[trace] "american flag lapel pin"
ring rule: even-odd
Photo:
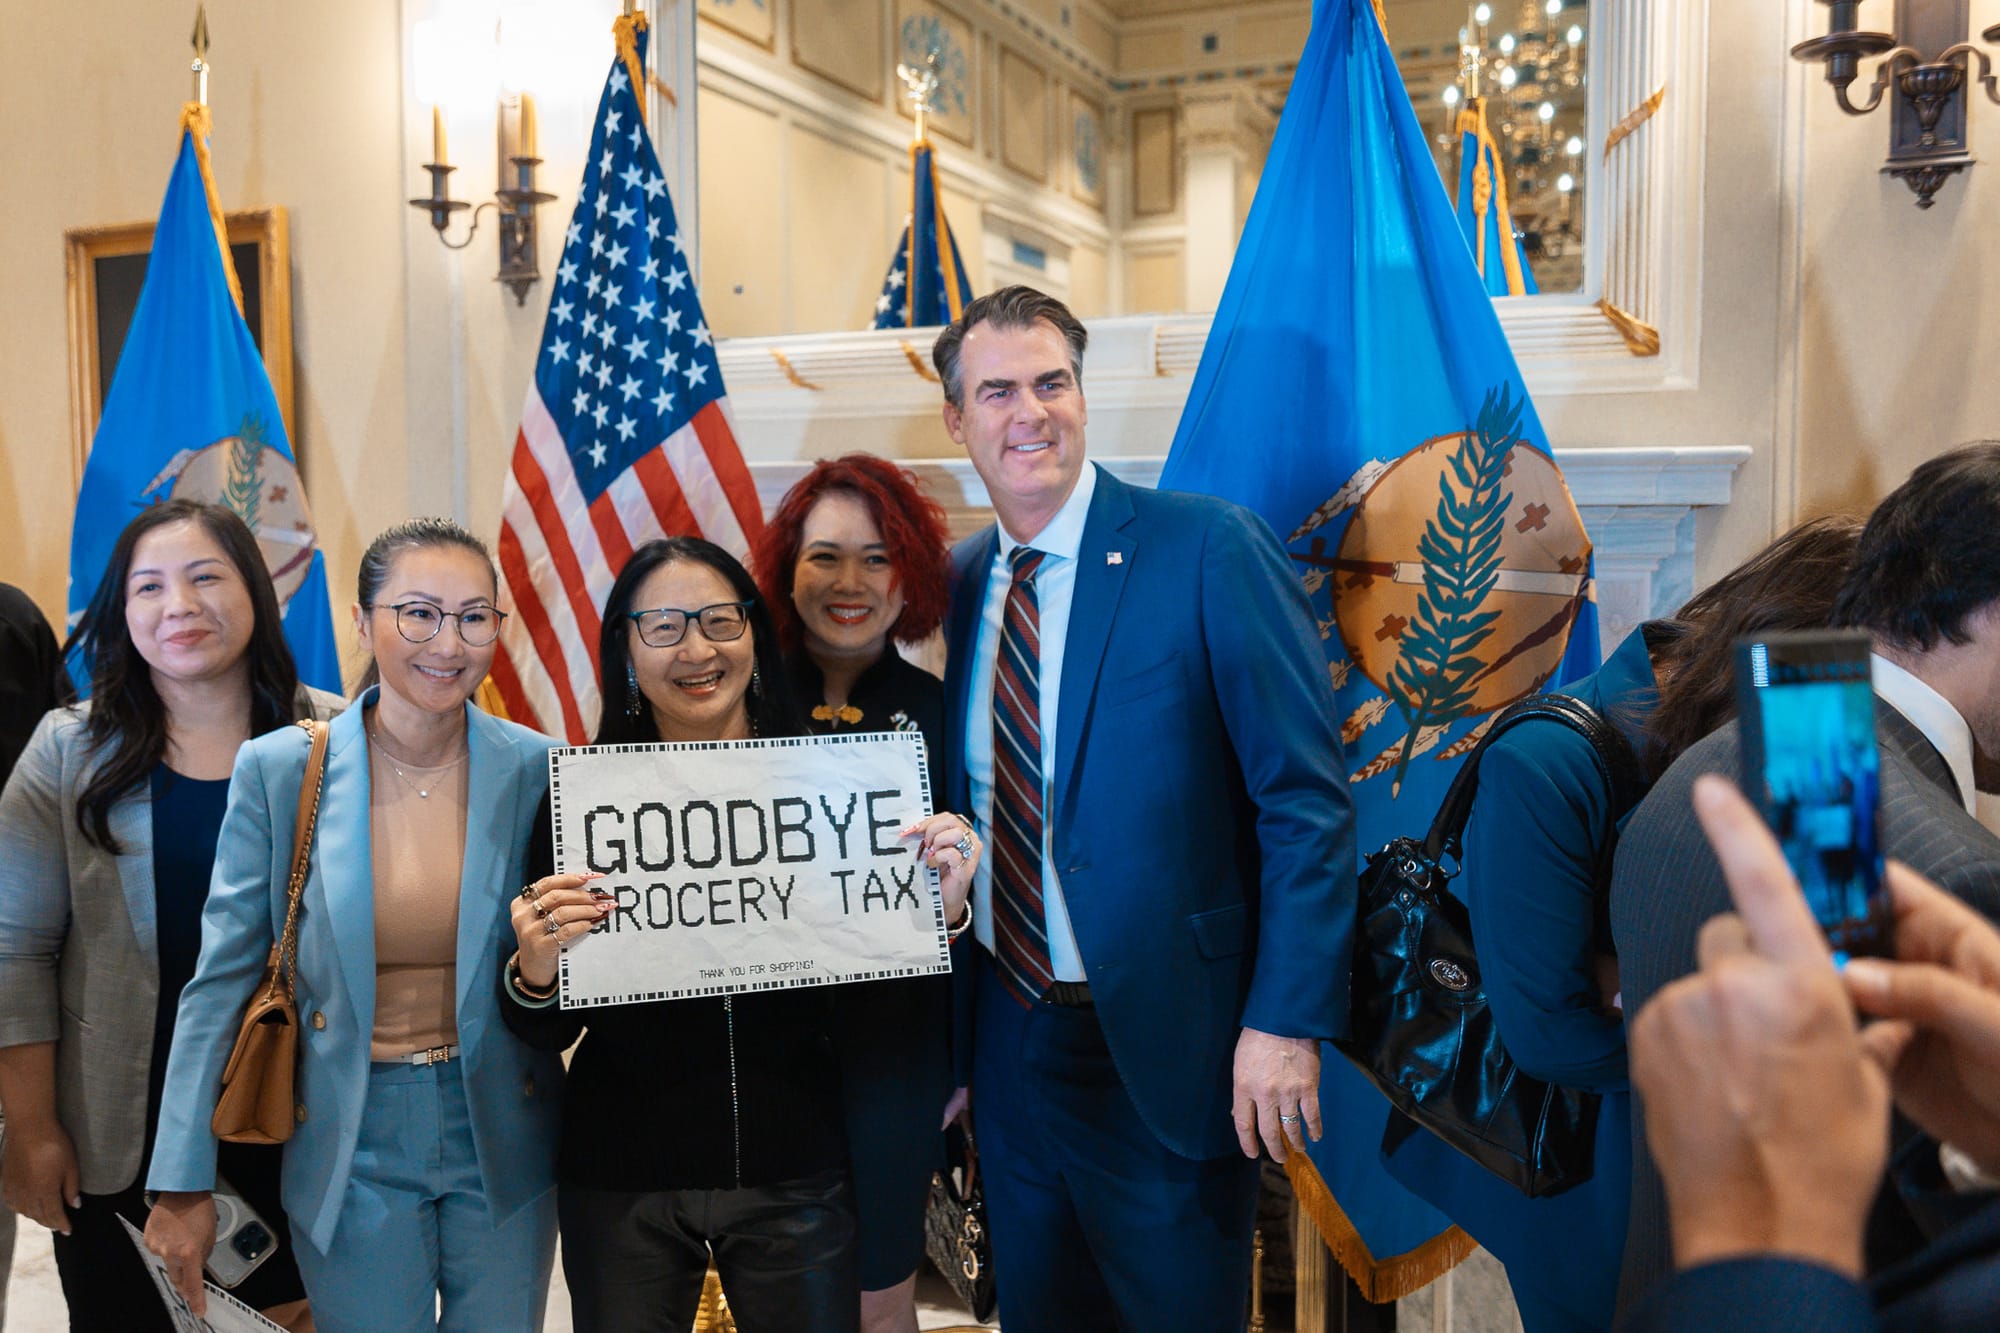
[[[1114,566],[1123,564],[1123,552],[1113,550],[1105,553],[1105,558],[1107,566]]]

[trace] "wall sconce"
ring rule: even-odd
[[[1830,10],[1828,35],[1794,45],[1791,56],[1805,62],[1821,61],[1839,107],[1849,115],[1866,115],[1878,106],[1893,79],[1898,95],[1890,104],[1890,150],[1882,172],[1903,178],[1916,195],[1918,208],[1931,208],[1934,194],[1950,176],[1972,165],[1967,136],[1967,85],[1974,60],[1989,99],[2000,103],[1988,56],[1965,38],[1969,31],[1968,0],[1897,0],[1894,13],[1895,34],[1857,31],[1858,0],[1821,0]],[[1883,55],[1865,104],[1855,105],[1847,91],[1858,75],[1861,58]],[[2000,23],[1980,33],[1983,42],[2000,42]],[[1926,60],[1925,49],[1939,53]]]
[[[509,33],[503,20],[499,50],[490,36],[463,22],[428,20],[417,24],[413,36],[418,100],[432,106],[432,160],[422,168],[430,175],[430,195],[409,200],[411,206],[427,212],[441,242],[450,250],[465,249],[476,233],[480,213],[496,210],[500,229],[500,256],[496,280],[508,285],[523,306],[528,288],[539,280],[536,215],[539,206],[557,196],[535,189],[535,169],[540,163],[535,107],[531,95],[518,89],[521,60],[518,52],[520,33]],[[474,205],[451,197],[449,175],[457,169],[448,159],[444,109],[449,102],[476,104],[486,99],[496,102],[497,187],[493,199]],[[455,243],[446,235],[454,214],[471,208],[471,225],[463,239]],[[503,72],[517,90],[503,97],[500,92]]]

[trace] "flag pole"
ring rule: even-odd
[[[206,59],[209,41],[204,5],[198,5],[197,16],[191,40],[194,51],[194,58],[190,67],[192,85],[191,90],[191,100],[203,106],[207,104],[208,65]]]
[[[211,67],[206,58],[209,42],[204,5],[198,5],[196,22],[191,38],[194,56],[191,66],[191,99],[183,105],[178,127],[191,138],[228,288],[239,314],[245,309],[242,290],[229,245],[226,225],[214,180],[208,140],[212,132],[212,121],[207,102],[208,75]]]

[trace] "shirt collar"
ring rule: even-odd
[[[1872,655],[1874,691],[1906,717],[1942,755],[1957,784],[1962,804],[1969,814],[1977,815],[1973,770],[1973,745],[1969,724],[1946,698],[1909,671],[1879,654]]]
[[[1025,544],[1054,558],[1075,559],[1079,550],[1096,482],[1097,470],[1096,465],[1086,463],[1071,493],[1047,525],[1031,540],[1025,543],[1014,537],[996,520],[999,543],[998,553],[1003,562],[1010,560],[1015,547]]]

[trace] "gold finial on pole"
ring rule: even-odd
[[[198,5],[197,16],[191,39],[194,55],[190,68],[192,83],[191,99],[203,105],[207,104],[207,78],[210,66],[206,60],[209,43],[209,37],[205,14],[205,5]]]
[[[1476,101],[1480,95],[1480,75],[1483,51],[1483,24],[1477,16],[1477,6],[1469,7],[1465,39],[1460,46],[1460,60],[1459,81],[1468,102]]]
[[[921,143],[926,139],[926,118],[934,108],[931,100],[940,83],[938,71],[941,52],[934,45],[927,53],[921,67],[899,62],[896,69],[912,101],[915,117],[914,142]]]

